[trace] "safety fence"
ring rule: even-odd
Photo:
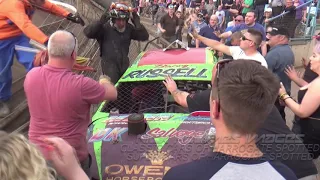
[[[48,13],[36,12],[41,14],[38,16],[41,17],[39,22],[39,17],[37,24],[40,29],[46,34],[49,35],[58,30],[66,30],[73,33],[77,37],[78,43],[78,56],[90,58],[86,64],[94,68],[97,72],[87,72],[89,71],[77,72],[79,73],[97,80],[101,74],[100,57],[100,49],[99,45],[97,41],[93,39],[88,39],[83,33],[84,28],[82,26]],[[61,0],[61,2],[67,3],[75,7],[80,15],[84,20],[87,25],[93,21],[100,19],[101,15],[105,10],[103,7],[96,3],[92,0]],[[164,40],[161,37],[159,41],[162,45],[157,44],[154,41],[150,43],[146,42],[131,41],[131,43],[128,56],[131,64],[142,50],[157,49],[165,47],[169,44]],[[154,39],[156,35],[150,30],[147,31],[150,33],[150,39]],[[97,106],[93,106],[92,113],[96,110]]]
[[[137,82],[123,82],[119,83],[118,90],[118,96],[117,100],[107,103],[101,110],[105,112],[115,111],[121,114],[144,113],[188,113],[188,110],[177,104],[174,100],[169,94],[162,81],[145,81]],[[209,81],[191,81],[181,80],[176,82],[178,88],[186,92],[192,93],[196,90],[207,90],[211,82]]]

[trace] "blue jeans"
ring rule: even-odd
[[[19,36],[10,38],[2,40],[0,40],[0,99],[1,101],[5,101],[9,100],[12,95],[11,91],[12,81],[12,72],[11,67],[13,63],[14,57],[15,54],[17,59],[29,72],[33,67],[33,62],[35,54],[33,53],[26,52],[22,51],[16,51],[15,49],[15,45],[18,45],[28,47],[32,47],[29,43],[29,37],[28,39],[25,35],[21,35]]]

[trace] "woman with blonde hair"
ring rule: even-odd
[[[27,139],[21,134],[8,134],[0,130],[0,174],[1,180],[55,180],[55,170],[49,168],[46,161],[40,152],[33,144],[29,143]],[[81,168],[77,160],[73,149],[67,142],[60,138],[52,137],[44,139],[47,148],[50,153],[51,160],[55,167],[58,173],[63,176],[67,180],[87,180],[89,179]]]
[[[283,85],[282,84],[279,91],[280,99],[284,102],[287,107],[291,109],[296,116],[300,117],[300,121],[301,131],[303,135],[304,133],[303,141],[306,147],[311,155],[315,160],[320,154],[320,148],[319,150],[320,142],[320,81],[320,77],[319,79],[320,71],[320,39],[316,37],[317,41],[315,47],[314,47],[312,56],[310,58],[310,69],[317,74],[317,77],[309,83],[302,79],[297,77],[296,73],[293,67],[288,67],[286,70],[286,74],[295,82],[301,87],[298,93],[298,103],[293,100],[287,93]]]
[[[0,174],[1,180],[50,180],[54,179],[52,172],[48,167],[45,160],[42,155],[37,149],[34,145],[30,144],[26,138],[22,135],[14,134],[10,135],[4,132],[0,132]]]

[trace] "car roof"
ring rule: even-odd
[[[218,60],[214,55],[214,52],[205,48],[190,48],[189,50],[181,49],[172,49],[164,51],[162,50],[152,50],[140,53],[133,64],[130,66],[120,79],[119,82],[129,82],[142,81],[163,80],[167,75],[171,75],[173,79],[178,80],[189,80],[210,81],[211,77],[212,69]]]
[[[145,52],[138,63],[138,66],[150,65],[154,65],[175,64],[205,64],[206,62],[206,53],[205,49],[201,48],[193,48],[189,50],[179,49],[172,49],[165,51],[161,50],[153,50]]]

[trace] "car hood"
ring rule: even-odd
[[[90,154],[93,156],[91,171],[94,178],[101,179],[118,179],[119,176],[122,179],[135,179],[144,178],[145,180],[161,178],[171,167],[189,162],[203,157],[212,152],[211,139],[215,131],[208,116],[204,116],[200,113],[195,115],[170,113],[150,114],[145,113],[144,116],[148,126],[146,132],[140,135],[128,135],[128,114],[108,116],[109,114],[94,121],[90,126],[88,132],[88,145]]]

